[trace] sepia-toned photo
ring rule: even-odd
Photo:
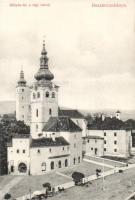
[[[0,200],[71,200],[135,200],[135,0],[129,0],[15,0],[0,0]]]

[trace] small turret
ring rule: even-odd
[[[121,112],[118,110],[116,113],[115,117],[117,117],[115,118],[120,120],[121,118],[120,114],[121,116]]]

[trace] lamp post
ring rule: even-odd
[[[105,181],[104,176],[104,157],[103,159],[103,175],[102,188],[104,192],[105,188],[105,184],[104,186]]]
[[[31,187],[29,190],[30,198],[30,200],[31,200]]]

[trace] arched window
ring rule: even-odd
[[[38,117],[38,109],[36,109],[36,117]]]
[[[55,98],[55,94],[56,93],[52,92],[52,98]]]
[[[73,163],[75,166],[76,160],[76,158],[73,159]]]
[[[66,158],[65,163],[65,167],[69,166],[68,165],[68,160]]]
[[[78,158],[78,163],[80,163],[80,155]]]
[[[41,167],[42,171],[46,171],[46,163],[44,161],[41,165]]]
[[[36,132],[38,132],[38,124],[36,124]]]
[[[35,93],[33,93],[33,99],[37,98],[36,97]]]
[[[37,93],[37,98],[40,98],[40,92]]]
[[[54,161],[52,161],[51,164],[51,170],[55,169],[54,168]]]
[[[49,96],[49,92],[47,90],[46,95],[47,99]]]
[[[58,164],[58,168],[61,168],[61,161],[59,161]]]

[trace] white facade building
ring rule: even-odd
[[[130,141],[131,131],[123,130],[93,130],[89,129],[87,134],[89,135],[87,136],[96,136],[104,138],[104,156],[109,156],[124,157],[128,157],[130,154]]]
[[[81,127],[86,128],[83,123],[82,115],[78,112],[79,117],[77,122],[73,120],[68,116],[59,116],[58,109],[58,87],[51,81],[54,77],[50,71],[48,67],[48,60],[47,53],[45,48],[45,44],[43,44],[43,49],[41,53],[40,63],[40,67],[38,71],[35,76],[36,82],[35,81],[31,87],[26,86],[26,82],[24,79],[24,74],[21,70],[20,77],[16,90],[16,119],[23,121],[27,124],[30,124],[30,135],[21,135],[17,134],[12,140],[12,142],[8,148],[8,172],[13,175],[24,174],[38,175],[41,174],[78,164],[82,161],[82,130],[79,125],[82,124]]]

